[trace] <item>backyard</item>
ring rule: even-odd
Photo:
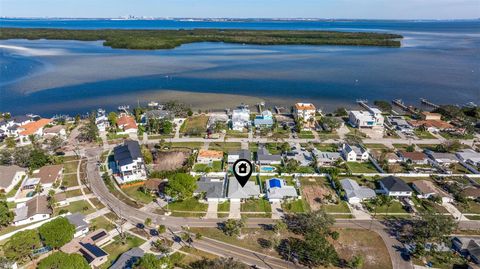
[[[374,166],[370,161],[366,162],[347,162],[347,164],[352,173],[376,173],[378,172]]]

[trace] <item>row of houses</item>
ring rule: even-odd
[[[50,138],[54,136],[58,136],[63,139],[67,138],[66,137],[66,130],[65,126],[61,125],[53,126],[53,119],[42,118],[36,115],[20,115],[7,119],[3,119],[0,123],[0,139],[4,139],[7,137],[13,137],[21,145],[27,145],[31,143],[30,136],[37,138],[41,138],[43,137]]]

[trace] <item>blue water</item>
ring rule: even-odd
[[[83,113],[99,106],[111,109],[120,104],[151,100],[159,93],[166,90],[200,93],[224,93],[258,97],[270,104],[288,105],[297,100],[311,101],[328,111],[338,106],[353,106],[356,99],[376,100],[401,98],[408,103],[418,105],[421,96],[438,103],[464,104],[472,101],[480,104],[480,21],[423,22],[403,21],[292,21],[198,22],[166,20],[162,21],[62,20],[24,20],[0,19],[0,27],[28,27],[82,29],[114,28],[121,29],[235,28],[256,29],[293,29],[389,32],[403,34],[402,48],[326,46],[264,46],[216,43],[200,43],[184,45],[173,50],[135,51],[103,47],[102,42],[6,40],[0,42],[0,111],[10,111],[16,114],[32,112],[47,115],[59,113]],[[213,107],[222,108],[222,104],[214,103]]]

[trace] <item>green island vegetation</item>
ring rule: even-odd
[[[40,39],[92,41],[104,40],[103,45],[114,48],[133,49],[172,49],[183,44],[199,42],[217,42],[264,45],[338,45],[371,46],[401,47],[399,39],[404,38],[400,35],[383,33],[361,32],[310,31],[274,30],[226,30],[222,29],[160,30],[119,30],[115,29],[87,30],[80,30],[29,28],[1,28],[0,39],[27,39],[31,40]]]

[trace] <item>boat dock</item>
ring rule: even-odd
[[[440,106],[433,103],[424,98],[420,98],[422,104],[428,106],[435,108],[435,109],[440,107]]]
[[[370,108],[367,103],[368,103],[368,100],[356,100],[357,103],[364,108],[368,110],[370,109]]]
[[[395,99],[391,101],[393,104],[399,107],[403,110],[410,113],[414,114],[418,113],[415,110],[415,108],[411,106],[406,106],[402,100],[400,99]]]

